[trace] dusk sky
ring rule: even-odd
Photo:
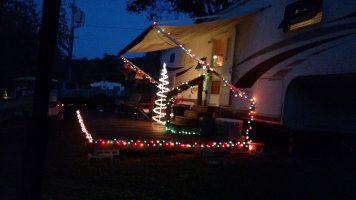
[[[74,58],[80,58],[85,57],[89,58],[102,57],[105,53],[112,54],[116,54],[151,24],[144,15],[132,14],[127,12],[125,0],[77,0],[76,2],[77,6],[85,12],[86,18],[84,26],[76,29],[75,34],[76,38],[74,42]],[[70,16],[68,12],[68,17]]]
[[[152,21],[148,21],[144,14],[130,13],[126,11],[126,0],[75,0],[78,7],[85,12],[85,25],[75,29],[75,35],[73,57],[74,59],[78,59],[86,57],[90,59],[103,57],[105,53],[112,55],[117,55],[117,53],[127,45],[148,27],[152,24]],[[187,20],[188,16],[183,14],[170,14],[164,13],[162,21],[168,21],[172,20],[183,19],[184,23],[191,22],[191,20]],[[68,20],[68,25],[70,25],[71,11],[68,6],[73,0],[62,0],[62,4],[67,6],[67,11],[66,16]],[[135,57],[142,56],[144,53],[126,53],[125,57]],[[42,4],[43,0],[34,0],[38,4],[39,12],[42,8]]]
[[[106,53],[115,55],[152,23],[146,19],[145,14],[133,14],[126,12],[126,0],[76,0],[76,5],[85,12],[85,26],[75,29],[74,49],[73,56],[75,59],[86,57],[90,59],[98,57],[102,57]],[[42,0],[34,0],[39,5],[39,9],[42,9]],[[68,21],[72,14],[68,8],[67,15]],[[128,57],[143,55],[135,53],[136,54],[127,54]],[[69,4],[72,0],[62,0],[62,4],[64,3]]]

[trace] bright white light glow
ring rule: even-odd
[[[163,68],[161,72],[161,78],[159,79],[159,83],[158,87],[159,91],[158,90],[157,95],[158,99],[155,100],[155,107],[153,110],[155,114],[153,117],[153,120],[163,125],[165,125],[166,105],[166,100],[167,96],[166,93],[170,90],[166,87],[169,83],[167,80],[168,78],[166,66],[166,63],[163,63]]]

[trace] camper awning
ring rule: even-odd
[[[230,27],[234,26],[240,22],[246,17],[262,9],[268,7],[264,4],[260,5],[243,5],[234,11],[233,15],[224,13],[219,17],[227,16],[230,18],[226,19],[220,19],[203,23],[186,25],[176,26],[159,26],[167,32],[170,32],[173,37],[181,44],[186,44],[195,39],[204,35],[222,31]],[[127,52],[148,52],[162,50],[171,48],[176,47],[170,40],[157,33],[157,30],[150,26],[134,40],[118,53],[122,55]]]

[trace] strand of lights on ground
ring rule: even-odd
[[[156,105],[153,111],[155,114],[152,118],[158,123],[165,125],[166,123],[165,119],[166,115],[166,108],[167,110],[166,101],[167,95],[166,95],[169,90],[166,86],[170,83],[167,80],[168,78],[166,66],[166,63],[163,63],[163,67],[161,71],[161,76],[159,80],[158,91],[157,93],[158,99],[155,100],[155,105]]]
[[[128,67],[125,67],[133,71],[134,71],[140,75],[142,75],[152,83],[157,83],[157,81],[146,73],[141,69],[134,64],[126,58],[123,56],[121,56],[122,61],[123,60],[125,65],[123,65]]]
[[[87,140],[90,144],[110,146],[115,145],[118,147],[142,148],[147,148],[151,149],[160,148],[174,148],[172,147],[183,149],[189,149],[194,150],[198,148],[215,148],[219,149],[230,148],[235,148],[235,149],[243,147],[244,145],[243,143],[239,142],[228,141],[224,142],[219,141],[201,142],[186,143],[184,142],[169,140],[132,140],[110,139],[93,139],[92,135],[88,131],[86,128],[85,123],[82,116],[80,111],[78,110],[76,111],[78,122],[81,128],[81,131],[84,133]]]
[[[243,147],[242,143],[238,142],[229,141],[223,142],[209,141],[211,142],[200,142],[186,143],[177,141],[169,140],[128,140],[108,139],[96,139],[98,140],[94,140],[94,144],[101,145],[109,145],[126,147],[141,148],[163,148],[161,147],[170,148],[174,147],[190,149],[201,148],[236,148]]]
[[[255,113],[256,102],[254,97],[250,98],[248,97],[244,91],[240,90],[226,80],[224,76],[223,76],[217,72],[215,72],[213,68],[211,68],[209,64],[197,57],[195,53],[193,53],[191,49],[184,47],[184,45],[179,43],[175,38],[171,36],[171,33],[167,32],[163,29],[158,26],[156,22],[153,23],[153,28],[155,28],[159,34],[162,34],[173,42],[179,47],[188,55],[193,59],[197,61],[201,65],[202,65],[205,70],[212,72],[217,76],[224,82],[224,86],[228,87],[230,90],[234,95],[234,97],[239,97],[247,99],[249,99],[250,103],[248,115],[249,115],[249,117],[248,122],[247,120],[248,125],[245,131],[247,141],[251,142],[250,137],[249,139],[250,132],[252,129],[252,121],[254,121],[256,112]],[[248,146],[245,141],[246,146]]]
[[[86,127],[83,119],[79,110],[76,111],[78,121],[80,125],[82,131],[85,135],[85,136],[89,143],[93,143],[93,138],[91,134],[92,133],[89,133]]]
[[[166,125],[165,130],[173,134],[191,135],[200,135],[200,133],[192,130],[183,130],[174,128],[174,126],[172,126]],[[169,123],[169,119],[167,122]]]

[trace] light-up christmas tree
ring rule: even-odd
[[[161,72],[161,76],[159,80],[158,90],[157,94],[157,98],[155,101],[155,107],[153,110],[155,114],[153,117],[154,120],[158,123],[165,125],[166,105],[166,100],[167,96],[166,93],[170,90],[166,87],[169,83],[167,80],[168,78],[166,66],[166,63],[163,63],[163,68]]]

